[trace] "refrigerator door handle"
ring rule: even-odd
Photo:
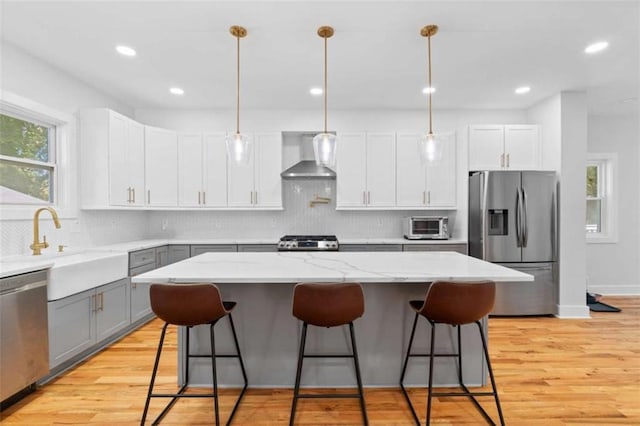
[[[521,189],[522,197],[522,246],[527,248],[528,236],[527,212],[527,196],[526,192],[524,188]]]
[[[488,212],[486,208],[487,206],[488,189],[489,175],[490,172],[483,172],[481,176],[481,180],[480,184],[482,193],[480,210],[481,214],[481,239],[482,259],[487,259],[487,250],[486,248],[488,236],[487,221]]]
[[[522,247],[522,241],[521,222],[522,218],[521,217],[521,197],[520,188],[517,188],[516,197],[515,221],[516,241],[517,247]]]

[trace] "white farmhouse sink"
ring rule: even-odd
[[[2,259],[0,265],[3,272],[14,270],[19,274],[36,266],[42,265],[49,268],[48,273],[48,301],[59,299],[124,278],[128,276],[128,252],[85,249],[77,249],[72,251],[60,252],[51,252],[37,256],[18,256]]]
[[[124,252],[98,251],[89,251],[82,253],[63,255],[53,257],[54,264],[48,272],[48,301],[60,299],[70,295],[127,277],[128,273],[128,253]]]

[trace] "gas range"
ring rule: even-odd
[[[282,237],[278,243],[278,251],[339,251],[339,245],[336,235],[286,235]]]

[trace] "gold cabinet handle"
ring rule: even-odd
[[[148,199],[147,203],[150,204],[151,204],[150,197],[150,192],[152,191],[148,190]]]
[[[365,205],[366,205],[366,191],[363,191],[362,193],[363,197],[362,200],[363,198],[362,204]]]
[[[503,168],[505,163],[504,162],[504,154],[501,154],[500,159],[500,167],[502,167]]]
[[[422,193],[422,203],[423,205],[426,204],[426,193],[424,190]]]
[[[132,202],[132,200],[131,187],[128,187],[127,189],[128,195],[128,197],[127,202],[130,203]]]
[[[202,191],[202,204],[205,205],[206,205],[206,192],[204,191]]]
[[[509,168],[510,166],[510,154],[507,154],[506,157],[506,167]]]
[[[99,292],[100,306],[99,310],[102,311],[104,310],[104,294],[102,291],[100,294]]]
[[[133,282],[132,281],[131,286],[132,290],[135,290],[137,287],[137,283]]]
[[[202,192],[198,191],[198,203],[199,205],[203,204],[201,202],[201,193]]]
[[[255,205],[258,205],[258,191],[255,191]]]
[[[367,191],[367,204],[370,205],[371,203],[370,195],[370,191]]]
[[[430,204],[430,191],[431,190],[427,191],[427,204],[431,205]]]
[[[92,312],[96,313],[98,309],[97,306],[97,298],[95,294],[91,296],[92,299],[92,303],[93,307]]]
[[[132,188],[132,202],[135,203],[136,201],[135,192],[135,188]]]

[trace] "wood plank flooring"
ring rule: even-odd
[[[562,320],[554,318],[493,318],[489,320],[490,350],[506,423],[512,425],[592,425],[640,424],[640,298],[608,297],[604,302],[623,308],[623,313],[593,313],[590,320]],[[45,386],[0,414],[1,423],[9,425],[88,424],[139,424],[161,325],[160,321],[155,320]],[[249,389],[234,421],[234,425],[284,425],[288,423],[292,391],[288,389]],[[301,400],[295,424],[306,425],[353,425],[362,424],[357,400]],[[370,425],[412,425],[411,416],[399,390],[382,388],[365,390]],[[434,401],[432,423],[447,425],[472,425],[485,423],[468,400],[458,398],[440,398]],[[177,402],[162,424],[176,425],[213,423],[212,401],[207,399],[184,399]],[[158,383],[170,390],[175,389],[175,346],[162,362]],[[221,418],[223,423],[233,404],[236,390],[223,390],[221,398]],[[411,391],[412,398],[424,422],[426,390]],[[490,396],[480,399],[491,415],[497,412]],[[150,415],[158,412],[161,401],[154,401]],[[175,341],[175,336],[168,336],[168,342]]]

